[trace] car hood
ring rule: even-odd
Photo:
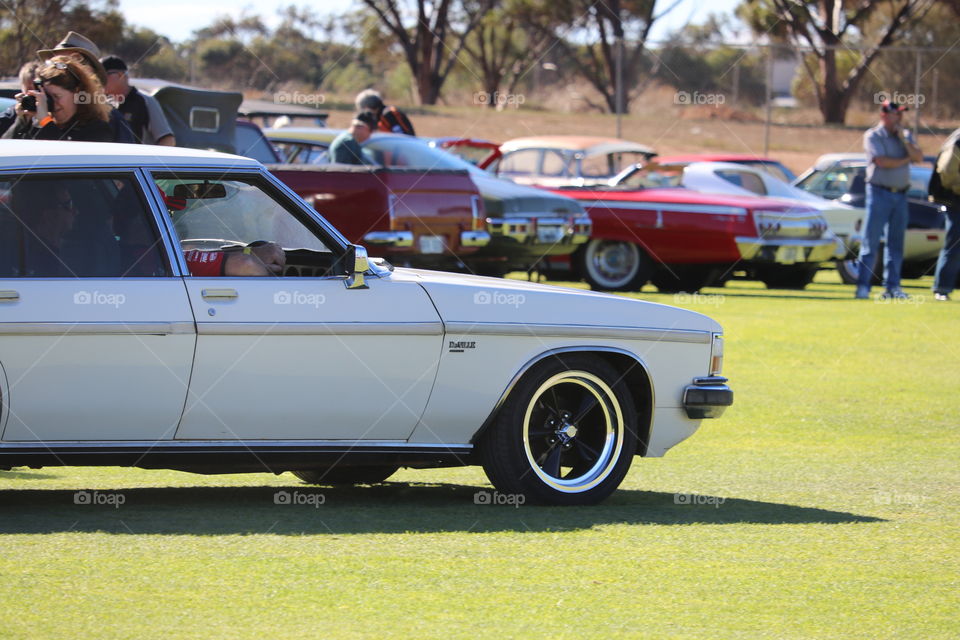
[[[552,325],[566,327],[647,329],[700,332],[721,332],[721,326],[708,316],[676,307],[609,294],[514,280],[414,269],[396,268],[390,278],[417,282],[427,291],[444,322],[509,325],[521,328],[526,325]]]
[[[585,213],[582,205],[574,199],[558,195],[536,188],[517,184],[511,181],[489,175],[482,171],[471,171],[471,177],[484,199],[488,215],[521,214],[552,214],[579,215]]]

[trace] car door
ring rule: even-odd
[[[265,176],[215,173],[156,173],[157,184],[171,203],[171,221],[182,250],[204,252],[234,246],[228,253],[241,254],[243,246],[256,241],[276,242],[285,250],[287,264],[282,276],[234,276],[228,266],[221,275],[186,277],[186,285],[197,319],[198,336],[194,370],[178,439],[305,440],[405,440],[422,415],[434,382],[442,339],[442,323],[426,292],[417,284],[370,276],[364,289],[348,289],[342,262],[344,242],[325,232],[303,203],[291,199]]]
[[[86,172],[79,170],[32,171],[0,174],[0,332],[0,360],[3,382],[0,430],[4,441],[166,440],[174,437],[185,402],[196,337],[193,315],[182,279],[168,260],[168,247],[145,197],[142,178],[136,171]]]

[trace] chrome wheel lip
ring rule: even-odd
[[[638,250],[633,244],[621,241],[613,241],[594,239],[588,245],[586,251],[585,262],[593,277],[607,286],[614,287],[625,286],[636,276],[640,268],[640,259]],[[624,256],[623,262],[627,263],[626,268],[616,269],[611,269],[606,254],[621,251]]]
[[[622,452],[624,422],[621,408],[613,390],[602,378],[585,371],[566,371],[554,375],[541,384],[531,398],[525,411],[522,434],[525,454],[531,471],[537,475],[540,480],[550,488],[563,493],[580,493],[588,491],[603,482],[612,472],[620,458]],[[552,388],[561,384],[577,384],[595,396],[604,416],[605,438],[597,459],[585,473],[573,478],[556,478],[542,469],[532,451],[530,441],[531,416],[541,397]],[[577,431],[582,432],[582,428],[577,424]]]

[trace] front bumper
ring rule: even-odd
[[[692,419],[700,419],[720,417],[728,406],[733,405],[733,392],[726,384],[727,378],[719,376],[712,376],[708,377],[695,378],[692,384],[686,387],[683,394],[683,407],[688,417]]]
[[[742,260],[782,264],[813,263],[824,262],[834,258],[838,250],[838,240],[832,236],[827,238],[811,239],[777,238],[737,237],[736,242]]]

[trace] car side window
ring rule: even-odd
[[[563,154],[553,150],[545,150],[542,161],[541,174],[545,176],[560,177],[567,175],[567,161]]]
[[[214,175],[156,174],[156,182],[164,199],[182,251],[188,256],[188,265],[192,267],[191,257],[200,252],[236,252],[251,245],[276,244],[286,257],[283,275],[318,276],[327,274],[335,262],[333,251],[318,234],[305,214],[289,209],[270,192],[259,178],[219,178]]]
[[[171,273],[156,225],[137,183],[128,175],[84,176],[42,175],[38,176],[11,176],[0,180],[0,277],[77,278],[164,277]]]
[[[519,150],[505,154],[500,161],[498,170],[500,174],[513,175],[535,175],[538,169],[538,165],[540,156],[540,151],[536,149],[528,149],[526,150]]]
[[[743,171],[724,170],[720,170],[715,172],[717,176],[730,183],[759,195],[767,195],[767,191],[761,178],[752,173]]]
[[[598,155],[586,156],[581,159],[581,175],[584,177],[609,177],[614,174],[613,167],[613,158],[608,154],[596,154]]]

